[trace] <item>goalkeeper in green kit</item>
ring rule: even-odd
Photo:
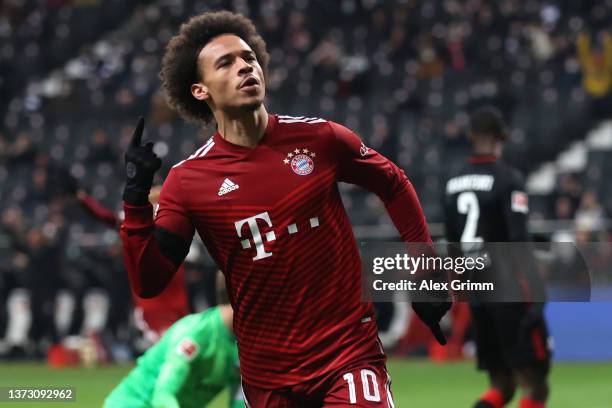
[[[196,314],[185,316],[172,325],[157,343],[138,359],[137,365],[110,394],[105,401],[104,408],[199,408],[207,406],[224,388],[229,388],[230,394],[229,408],[245,408],[240,382],[239,362],[235,337],[231,330],[233,313],[230,305],[221,305]]]

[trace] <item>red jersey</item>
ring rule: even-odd
[[[184,266],[181,265],[176,273],[165,288],[158,296],[148,299],[144,299],[136,295],[132,289],[134,302],[136,307],[136,318],[137,324],[141,330],[147,334],[151,339],[157,339],[174,323],[182,317],[190,313],[187,293],[184,281]],[[120,219],[110,210],[105,207],[99,202],[89,195],[85,195],[80,201],[82,205],[91,215],[104,223],[111,228],[115,228],[120,225]]]
[[[338,182],[342,181],[360,185],[374,192],[383,200],[392,219],[406,242],[431,242],[422,210],[415,193],[404,172],[383,156],[365,146],[353,132],[338,124],[323,119],[270,115],[265,134],[254,149],[230,144],[217,133],[192,155],[172,168],[163,186],[155,224],[189,242],[196,230],[225,276],[228,290],[234,311],[234,330],[238,340],[241,371],[245,382],[263,388],[278,388],[306,381],[363,358],[384,357],[378,343],[373,306],[361,300],[361,261],[351,227],[338,190]],[[154,237],[150,206],[136,207],[124,203],[126,216],[122,231],[127,266],[134,286],[144,292],[151,280],[168,278],[175,267],[162,253]]]

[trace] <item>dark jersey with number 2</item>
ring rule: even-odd
[[[527,227],[528,199],[521,176],[516,170],[490,156],[472,156],[466,165],[448,179],[445,188],[445,205],[447,237],[450,242],[460,242],[461,252],[466,256],[471,251],[478,256],[485,254],[489,257],[488,266],[485,270],[471,273],[470,280],[494,282],[495,288],[492,293],[467,293],[471,305],[477,350],[478,368],[500,372],[533,365],[549,370],[550,358],[548,332],[543,313],[544,287],[535,267],[528,239]]]
[[[528,197],[524,190],[524,183],[518,171],[490,156],[472,156],[460,170],[449,178],[445,186],[446,237],[451,242],[459,242],[464,255],[471,253],[476,256],[486,254],[489,263],[486,271],[472,273],[468,278],[474,281],[492,282],[496,285],[493,293],[469,294],[472,299],[487,299],[491,301],[529,301],[542,298],[541,285],[535,273],[532,260],[525,256],[525,251],[528,247],[527,217],[528,213]]]
[[[528,238],[526,225],[528,210],[528,197],[524,190],[524,184],[518,171],[496,160],[491,156],[471,156],[467,164],[455,175],[448,179],[445,188],[445,205],[447,237],[451,242],[526,242]]]

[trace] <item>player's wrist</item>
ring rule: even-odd
[[[148,189],[133,189],[125,188],[123,194],[123,201],[131,205],[138,206],[143,206],[149,203],[148,197],[150,188]]]

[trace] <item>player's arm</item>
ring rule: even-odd
[[[529,242],[529,236],[527,226],[529,208],[528,205],[528,196],[525,191],[523,179],[517,174],[511,174],[509,182],[505,186],[502,193],[502,201],[501,205],[505,223],[509,236],[509,242]]]
[[[515,269],[519,278],[524,280],[528,288],[528,293],[525,293],[526,301],[537,300],[542,301],[545,297],[545,288],[541,278],[538,274],[534,259],[529,252],[525,252],[523,247],[530,239],[528,231],[528,215],[529,211],[528,198],[522,178],[517,172],[511,175],[509,182],[505,187],[502,196],[502,209],[504,216],[504,220],[508,233],[509,242],[525,243],[521,245],[511,245],[508,249],[507,258],[511,261],[516,263]]]
[[[403,171],[388,159],[374,150],[366,147],[355,133],[343,126],[330,122],[336,141],[336,156],[338,160],[338,180],[361,186],[376,194],[383,202],[391,219],[404,242],[411,243],[426,243],[428,248],[419,248],[428,250],[433,254],[432,240],[429,233],[424,214],[415,190]],[[413,310],[428,326],[440,344],[446,344],[446,340],[439,325],[440,320],[452,305],[445,298],[438,301],[420,302],[412,302]]]
[[[185,355],[190,351],[181,348],[182,344],[179,342],[175,345],[171,345],[160,371],[160,374],[156,382],[152,400],[151,401],[153,408],[179,408],[180,404],[177,398],[177,395],[185,383],[190,373],[190,363],[196,356],[198,349],[193,350],[191,355]],[[189,342],[191,339],[185,338],[183,341]]]
[[[388,159],[374,150],[366,147],[355,133],[343,126],[330,121],[336,140],[336,150],[338,161],[338,180],[361,186],[376,194],[384,203],[388,213],[404,241],[409,242],[430,243],[431,239],[421,205],[414,189],[404,172]]]
[[[187,255],[194,232],[194,227],[182,203],[182,196],[180,175],[173,169],[169,174],[162,189],[156,221],[153,220],[153,208],[148,199],[154,175],[161,165],[161,161],[152,150],[152,141],[141,146],[141,140],[144,122],[141,118],[136,128],[129,148],[125,156],[127,181],[123,194],[125,218],[120,231],[124,252],[124,260],[132,287],[137,295],[144,298],[156,296],[163,290]]]
[[[79,189],[76,193],[76,196],[79,202],[85,210],[91,214],[95,218],[99,220],[108,226],[112,228],[117,227],[120,223],[119,219],[115,215],[113,212],[105,207],[99,202],[91,196],[83,189]]]

